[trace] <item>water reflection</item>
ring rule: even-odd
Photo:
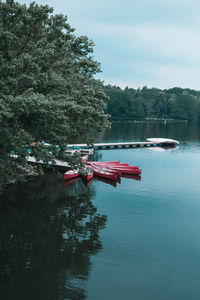
[[[106,184],[110,185],[114,187],[117,187],[117,181],[112,180],[101,177],[99,177],[95,176],[95,179],[99,181],[104,182]]]
[[[154,137],[164,137],[184,141],[200,141],[200,136],[199,127],[194,123],[166,123],[168,124],[160,123],[154,123],[148,122],[146,123],[131,123],[121,124],[113,123],[111,129],[104,132],[104,134],[100,135],[98,140],[104,142],[109,142],[132,141],[143,141],[147,138]]]
[[[0,205],[0,277],[0,298],[5,300],[10,299],[51,299],[55,300],[60,299],[64,299],[77,300],[86,298],[84,285],[88,277],[91,266],[90,258],[92,254],[96,254],[102,247],[99,237],[99,230],[104,228],[106,223],[106,216],[98,214],[97,210],[91,200],[95,193],[94,189],[89,189],[84,186],[82,181],[78,181],[68,186],[64,186],[61,180],[52,175],[48,175],[48,180],[44,178],[37,179],[27,184],[23,184],[17,187],[11,187],[7,193],[2,197]]]
[[[153,151],[159,152],[163,152],[167,151],[170,152],[176,150],[180,149],[179,148],[179,146],[175,146],[173,147],[150,147],[146,148],[149,149]]]
[[[64,186],[66,186],[71,185],[71,184],[80,180],[81,180],[81,177],[80,176],[72,179],[66,180],[64,182]]]
[[[141,176],[139,175],[126,174],[122,174],[121,177],[126,178],[133,179],[134,180],[141,181]]]

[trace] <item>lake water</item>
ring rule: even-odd
[[[175,149],[149,148],[95,151],[95,159],[104,160],[118,160],[141,166],[142,172],[140,180],[124,178],[115,186],[110,183],[94,179],[91,185],[87,188],[80,179],[69,185],[64,185],[62,179],[56,174],[49,173],[47,177],[36,178],[28,183],[10,187],[6,194],[0,197],[0,299],[58,300],[120,300],[124,299],[129,300],[200,300],[200,152],[200,127],[189,123],[151,124],[130,124],[113,124],[111,129],[100,135],[99,141],[143,141],[149,137],[164,137],[180,140],[179,147]]]

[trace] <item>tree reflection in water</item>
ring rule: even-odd
[[[92,203],[91,199],[94,195],[94,189],[91,190],[86,188],[80,180],[69,186],[64,186],[62,182],[56,176],[50,175],[47,181],[42,178],[33,181],[16,187],[11,187],[1,199],[0,218],[0,299],[6,300],[19,299],[34,299],[42,300],[47,299],[57,300],[64,299],[77,300],[86,298],[86,293],[84,285],[88,277],[91,265],[90,258],[91,254],[97,253],[102,247],[99,237],[99,230],[105,228],[106,216],[98,214],[96,208]]]

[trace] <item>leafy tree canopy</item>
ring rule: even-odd
[[[43,139],[53,145],[60,145],[59,156],[63,153],[64,146],[79,136],[84,136],[84,141],[89,143],[91,130],[101,130],[108,125],[107,117],[104,113],[105,104],[107,97],[102,91],[101,83],[92,77],[100,71],[99,63],[93,60],[93,51],[94,43],[85,36],[76,37],[73,29],[67,22],[67,17],[61,14],[53,15],[53,9],[46,5],[40,6],[33,2],[29,7],[20,4],[12,0],[7,0],[4,2],[0,1],[0,133],[1,137],[0,146],[0,184],[5,183],[13,177],[23,176],[20,166],[26,163],[25,159],[26,151],[21,146]],[[32,147],[33,154],[38,158],[46,156],[46,160],[51,159],[38,147]],[[17,160],[11,159],[8,154],[12,149],[21,157]]]

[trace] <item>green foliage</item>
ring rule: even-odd
[[[106,112],[110,114],[112,118],[126,117],[130,117],[135,119],[154,118],[165,118],[195,120],[200,120],[200,92],[188,89],[175,88],[166,90],[162,90],[154,88],[149,89],[145,87],[136,90],[131,88],[126,88],[123,90],[118,87],[109,85],[104,87],[104,91],[110,98],[106,110]]]
[[[101,130],[108,125],[107,117],[104,113],[105,104],[107,97],[102,91],[101,84],[93,79],[94,74],[100,71],[99,65],[92,57],[94,43],[85,36],[75,37],[74,30],[67,22],[67,17],[61,14],[53,15],[53,9],[46,6],[40,6],[34,3],[27,7],[11,0],[4,2],[0,1],[0,130],[1,137],[0,148],[0,159],[4,162],[1,166],[0,173],[1,183],[5,183],[14,176],[24,178],[17,169],[17,164],[26,164],[25,157],[26,153],[21,145],[30,145],[34,141],[43,139],[53,145],[60,144],[60,150],[58,155],[62,155],[64,146],[80,136],[84,137],[84,142],[89,142],[92,129]],[[36,157],[50,159],[40,147],[31,149]],[[8,154],[12,149],[20,156],[19,160],[12,160]]]

